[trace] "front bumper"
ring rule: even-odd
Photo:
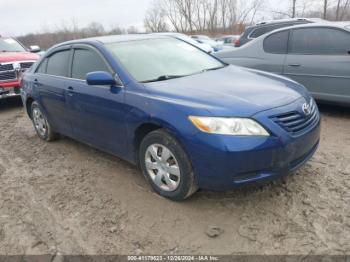
[[[271,179],[289,174],[302,166],[313,156],[317,149],[320,141],[320,120],[313,126],[303,134],[297,136],[293,136],[271,121],[268,117],[275,112],[280,112],[281,108],[267,112],[263,112],[253,117],[256,119],[271,131],[272,135],[269,137],[243,137],[221,136],[199,133],[194,137],[186,141],[186,147],[190,154],[199,187],[203,189],[219,191],[229,190],[237,187]],[[290,105],[281,110],[288,110],[296,105]]]
[[[10,82],[0,82],[0,99],[15,96],[19,96],[20,94],[20,82],[18,81],[14,81]]]

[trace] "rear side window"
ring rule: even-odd
[[[36,72],[37,73],[45,74],[46,72],[47,64],[48,60],[46,57],[41,63],[37,69]]]
[[[289,30],[284,31],[280,32],[271,35],[267,37],[266,38],[264,41],[264,51],[268,53],[281,54],[286,54],[288,49]]]
[[[259,28],[255,30],[250,34],[249,38],[256,38],[272,30],[269,30],[269,27],[261,27],[263,28]]]
[[[76,49],[74,53],[72,69],[72,78],[85,80],[87,74],[91,72],[98,71],[103,71],[110,72],[110,71],[104,60],[95,52],[91,50],[83,49]]]
[[[261,36],[262,35],[273,31],[279,29],[291,26],[298,24],[303,24],[301,23],[287,23],[285,24],[278,24],[269,26],[265,26],[261,28],[259,28],[252,32],[250,36],[248,37],[252,38],[256,38]]]
[[[68,71],[70,54],[70,50],[66,50],[64,51],[60,51],[54,54],[48,58],[47,67],[47,71],[46,69],[47,74],[52,75],[66,77],[68,76]]]
[[[328,28],[307,28],[301,29],[293,30],[293,34],[289,53],[299,54],[320,55],[347,55],[350,48],[350,33],[338,29]]]

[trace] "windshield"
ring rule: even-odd
[[[186,76],[209,70],[212,70],[224,67],[226,65],[195,47],[187,43],[177,39],[169,38],[164,38],[162,39],[150,39],[134,41],[122,42],[107,44],[106,46],[136,80],[140,82],[146,82],[166,80],[172,78]]]
[[[0,52],[22,52],[26,51],[22,45],[18,43],[15,39],[9,38],[1,38],[0,41]]]

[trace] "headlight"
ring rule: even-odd
[[[232,118],[210,117],[202,117],[190,116],[189,118],[196,127],[203,132],[207,133],[224,135],[243,136],[271,136],[260,124],[255,121],[251,119],[245,118]]]

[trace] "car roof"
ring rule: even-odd
[[[218,38],[226,38],[235,37],[239,37],[239,35],[225,35]]]
[[[282,23],[295,22],[312,21],[321,20],[323,19],[309,18],[286,18],[288,19],[283,19],[271,20],[263,21],[256,24],[255,26],[264,25],[277,24]]]
[[[249,30],[266,26],[276,25],[280,24],[291,23],[311,23],[320,22],[324,21],[324,20],[317,18],[309,18],[311,19],[303,18],[294,18],[290,19],[283,19],[266,21],[260,22],[254,25],[247,27],[247,30]]]
[[[191,37],[187,35],[182,33],[174,32],[158,32],[154,33],[150,33],[150,35],[167,36],[185,36],[190,38]]]
[[[95,37],[82,39],[74,40],[69,41],[61,43],[58,46],[73,44],[85,43],[98,42],[104,44],[133,41],[144,40],[152,39],[169,38],[165,35],[144,34],[130,34],[126,35],[114,35]]]
[[[290,29],[306,28],[325,27],[323,28],[331,27],[335,28],[344,29],[348,31],[350,31],[350,22],[323,22],[319,23],[315,23],[298,25],[291,26],[278,29],[270,32],[262,36],[272,35],[271,34],[281,31],[289,30]]]

